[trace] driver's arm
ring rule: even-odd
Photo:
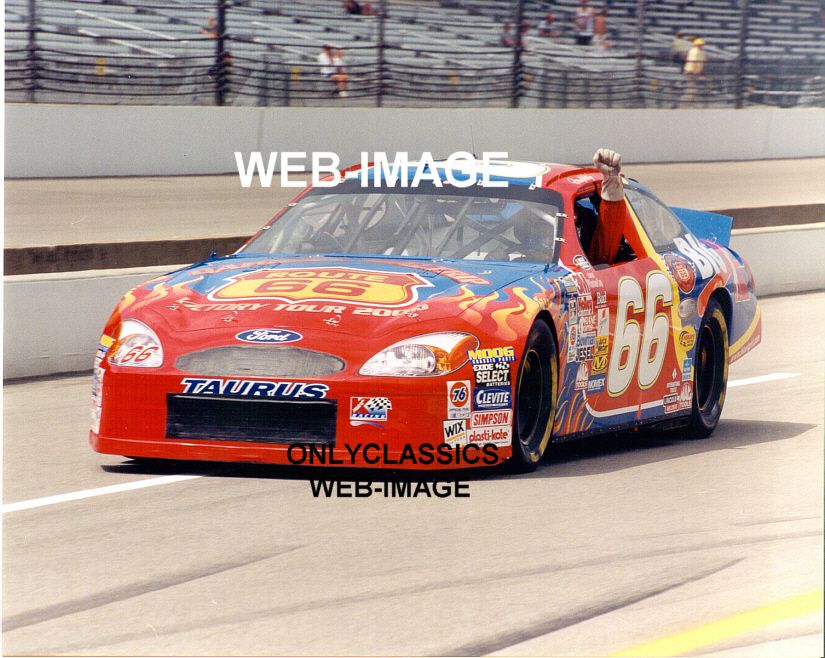
[[[620,176],[621,168],[621,155],[613,150],[601,148],[593,156],[594,166],[603,174],[599,218],[589,251],[588,257],[592,264],[613,264],[620,246],[623,235],[628,234],[631,221],[627,209],[624,194],[624,187]]]

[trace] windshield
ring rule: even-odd
[[[311,254],[332,253],[506,261],[548,262],[553,260],[556,231],[556,216],[562,206],[561,197],[555,192],[512,185],[507,188],[484,188],[477,186],[467,188],[435,187],[430,183],[413,188],[362,188],[357,181],[346,181],[334,188],[316,188],[287,210],[267,230],[263,231],[241,251],[246,253]]]

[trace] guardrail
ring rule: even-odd
[[[136,285],[175,268],[175,266],[53,274],[37,274],[4,277],[4,309],[6,321],[4,335],[4,377],[8,379],[91,370],[94,352],[104,323],[122,295]],[[737,230],[733,232],[731,246],[747,260],[755,278],[758,295],[763,296],[825,289],[825,270],[821,265],[825,260],[825,222],[800,226]]]

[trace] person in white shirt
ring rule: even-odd
[[[576,33],[576,41],[577,45],[590,45],[593,39],[594,33],[595,12],[593,8],[589,6],[588,0],[580,0],[580,5],[577,9],[573,17],[573,21]]]

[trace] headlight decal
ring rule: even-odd
[[[474,335],[460,332],[437,332],[402,340],[382,350],[369,359],[360,369],[359,374],[370,376],[420,377],[446,375],[459,369],[468,362],[468,351],[478,347],[479,341]]]
[[[112,365],[131,367],[158,368],[163,364],[163,350],[159,339],[155,332],[147,325],[136,320],[128,319],[123,322],[118,333],[118,337],[111,349],[109,355],[109,361]]]

